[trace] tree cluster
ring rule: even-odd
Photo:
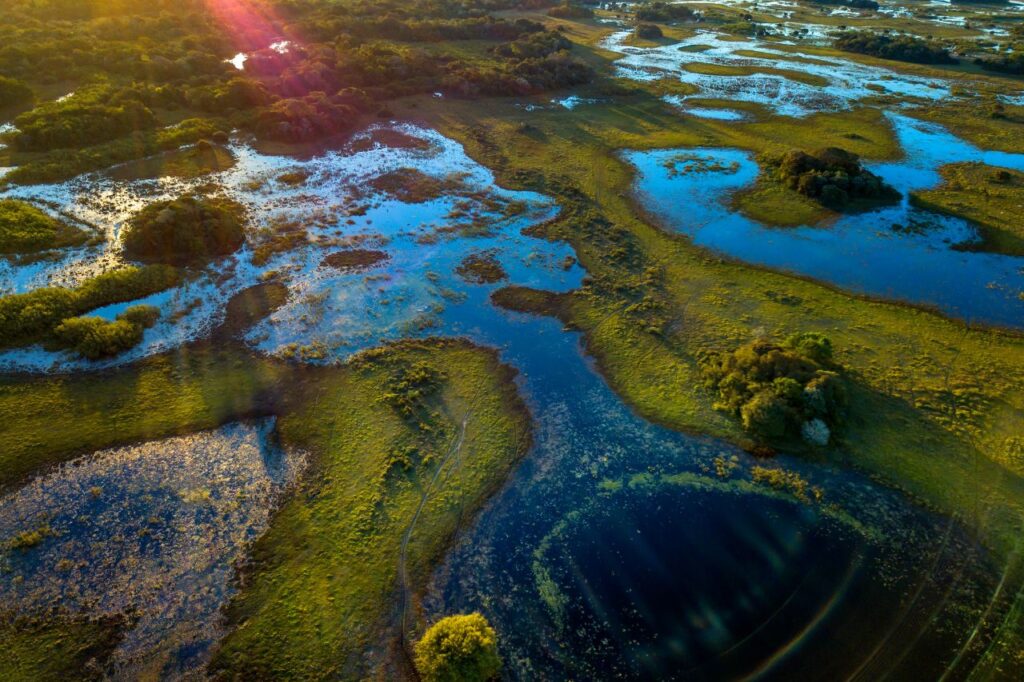
[[[958,62],[942,44],[908,35],[899,35],[895,36],[867,31],[848,31],[838,34],[833,43],[837,49],[889,59],[924,64],[954,64]]]
[[[201,264],[210,259],[231,254],[242,246],[245,240],[245,211],[241,205],[229,199],[200,197],[188,195],[176,199],[151,203],[133,216],[123,235],[124,252],[130,258],[144,262],[180,265]]]
[[[842,210],[855,200],[892,201],[900,199],[900,194],[878,176],[863,168],[856,154],[832,146],[811,154],[798,150],[793,150],[779,157],[766,159],[775,178],[800,193],[816,200],[833,210]]]
[[[828,338],[818,333],[801,333],[789,337],[781,344],[761,339],[742,346],[734,351],[710,354],[702,363],[701,368],[706,387],[714,391],[717,397],[715,408],[740,418],[745,431],[762,443],[784,443],[800,439],[817,446],[827,445],[838,428],[842,427],[847,408],[845,383],[833,359],[832,345]]]
[[[831,6],[842,6],[855,9],[878,10],[880,4],[874,0],[812,0],[815,4]]]
[[[674,21],[689,20],[696,19],[697,13],[685,5],[657,1],[636,5],[634,11],[634,15],[637,21],[646,22],[658,22],[662,23]]]

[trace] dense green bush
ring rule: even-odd
[[[85,233],[54,218],[29,203],[11,199],[0,200],[0,254],[30,253],[46,249],[56,248],[84,242],[87,237]]]
[[[715,408],[739,417],[744,429],[761,442],[778,443],[802,438],[813,445],[825,446],[844,421],[846,406],[846,394],[844,382],[832,359],[832,346],[828,338],[816,333],[804,333],[791,336],[782,345],[759,339],[732,352],[711,354],[701,365],[706,386],[717,393]]]
[[[649,22],[668,22],[678,20],[689,20],[696,17],[696,13],[687,6],[678,4],[672,4],[665,2],[658,1],[648,3],[635,5],[634,14],[638,21]]]
[[[109,167],[115,164],[173,149],[216,135],[220,127],[219,122],[198,118],[184,120],[176,126],[144,133],[138,133],[102,144],[80,149],[60,151],[38,160],[33,160],[8,172],[4,180],[16,183],[27,184],[62,181],[85,172]]]
[[[894,36],[866,31],[849,31],[838,34],[834,41],[834,47],[841,50],[876,56],[881,58],[925,64],[955,64],[958,60],[954,58],[946,48],[938,43],[907,35]]]
[[[835,210],[843,210],[850,202],[858,200],[893,201],[900,199],[900,194],[879,177],[863,168],[855,154],[836,148],[826,148],[811,154],[795,149],[779,157],[764,157],[765,161],[776,179],[802,194],[815,199],[824,205]]]
[[[442,619],[430,627],[415,646],[414,658],[417,671],[424,682],[482,682],[498,679],[501,669],[501,661],[498,654],[496,633],[483,616],[477,612],[472,614],[451,616]]]
[[[128,307],[117,315],[117,319],[121,320],[142,328],[151,328],[158,320],[160,316],[160,311],[158,307],[151,305],[141,304]]]
[[[121,137],[130,132],[150,129],[157,123],[153,113],[131,89],[115,90],[105,86],[86,90],[61,101],[48,102],[18,116],[14,121],[19,132],[13,136],[13,145],[22,151],[42,151],[91,145]]]
[[[77,317],[66,319],[54,329],[54,339],[57,346],[73,350],[87,359],[94,360],[117,355],[137,345],[142,340],[143,327],[124,320],[108,321],[99,317]]]
[[[584,19],[594,17],[594,12],[591,8],[567,2],[552,8],[548,11],[548,15],[555,18],[574,19]]]
[[[243,245],[245,240],[244,222],[245,216],[244,208],[236,202],[227,199],[184,196],[174,200],[155,202],[146,206],[132,218],[123,235],[124,254],[133,259],[145,262],[166,263],[178,265],[200,264],[210,259],[231,254]]]
[[[649,40],[656,40],[664,37],[663,33],[657,25],[653,24],[639,24],[635,30],[636,37]]]
[[[1024,74],[1024,52],[1015,51],[1011,52],[1005,52],[998,55],[979,57],[974,62],[983,69],[990,71],[1015,75],[1020,75]]]
[[[261,111],[258,118],[257,131],[262,137],[291,142],[297,142],[349,131],[358,123],[360,110],[347,99],[330,98],[320,91],[302,98],[282,99]]]
[[[27,85],[20,81],[15,79],[0,75],[0,109],[28,102],[32,100],[34,96],[33,91]]]
[[[874,0],[812,0],[815,4],[831,6],[842,6],[856,9],[879,10],[879,3]]]
[[[53,287],[0,297],[0,347],[30,344],[45,339],[63,321],[102,306],[141,298],[176,285],[180,279],[179,271],[167,266],[150,266],[142,268],[129,267],[96,276],[74,289]]]

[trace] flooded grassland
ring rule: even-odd
[[[961,248],[979,243],[975,225],[909,200],[940,185],[944,165],[972,162],[1024,171],[1021,153],[995,153],[913,115],[952,96],[946,80],[701,32],[654,48],[627,45],[624,34],[587,26],[574,36],[622,90],[586,90],[531,103],[411,98],[395,109],[418,122],[374,125],[343,145],[303,156],[275,156],[234,138],[201,176],[126,166],[52,185],[10,186],[3,193],[89,228],[103,238],[33,261],[5,260],[0,279],[7,294],[79,283],[125,264],[121,232],[142,206],[191,193],[231,199],[246,210],[245,243],[231,255],[182,270],[180,282],[159,293],[89,311],[110,321],[137,303],[156,306],[161,316],[131,351],[96,362],[38,344],[1,352],[0,410],[5,442],[0,503],[0,603],[14,646],[2,654],[29,679],[40,664],[25,653],[35,641],[68,666],[121,676],[342,677],[403,674],[406,645],[441,615],[480,609],[498,630],[509,678],[715,678],[754,675],[794,680],[812,669],[832,675],[999,675],[1012,667],[1021,640],[1019,530],[1024,519],[1023,342],[1017,332],[967,326],[980,321],[1020,328],[1021,258]],[[735,419],[715,409],[698,367],[706,353],[803,331],[827,334],[850,385],[850,416],[842,435],[828,447],[793,447],[768,460],[747,453],[752,444]],[[733,199],[763,174],[755,154],[811,146],[846,147],[902,194],[898,203],[784,229],[752,219]],[[54,622],[78,645],[71,650],[51,633]]]

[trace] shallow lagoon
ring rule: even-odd
[[[1024,302],[1018,295],[1024,288],[1024,258],[955,250],[953,246],[977,240],[977,233],[967,221],[911,207],[907,193],[936,186],[941,180],[936,170],[944,164],[973,161],[1020,170],[1024,168],[1024,155],[978,150],[940,127],[895,114],[889,115],[906,158],[900,162],[867,164],[868,168],[882,177],[904,195],[900,204],[841,216],[830,225],[793,228],[770,228],[729,209],[731,194],[753,184],[760,170],[751,155],[740,150],[707,148],[629,152],[625,156],[638,170],[636,188],[639,200],[669,227],[690,235],[697,244],[749,262],[810,276],[860,293],[935,306],[948,315],[972,321],[1019,327],[1024,325]]]
[[[90,616],[127,614],[136,619],[113,655],[120,675],[130,679],[146,672],[172,677],[204,661],[211,645],[220,637],[219,609],[234,591],[234,562],[243,558],[247,546],[267,528],[275,502],[300,473],[305,458],[301,453],[281,451],[272,441],[273,421],[227,425],[217,430],[101,451],[64,465],[0,499],[0,547],[24,532],[43,529],[40,544],[0,554],[0,603],[25,615],[47,614],[51,609]]]
[[[570,249],[521,235],[522,229],[555,216],[555,206],[544,196],[495,188],[492,174],[468,158],[458,144],[422,127],[402,126],[392,131],[406,137],[403,146],[387,146],[378,139],[389,128],[372,128],[342,149],[302,159],[261,154],[241,143],[231,148],[239,162],[230,170],[192,181],[171,179],[118,181],[106,174],[90,174],[63,184],[13,188],[4,195],[32,200],[96,226],[107,238],[102,246],[74,250],[56,259],[22,265],[0,260],[0,286],[18,292],[55,283],[70,285],[121,263],[119,235],[126,221],[146,203],[174,197],[213,181],[221,186],[220,192],[246,205],[253,223],[247,248],[190,276],[179,288],[89,313],[111,318],[130,304],[147,303],[158,306],[164,315],[138,347],[114,360],[90,364],[65,353],[49,353],[37,347],[0,352],[0,366],[10,370],[44,370],[110,366],[169,349],[207,334],[221,319],[230,296],[273,275],[289,285],[290,303],[250,334],[252,344],[265,352],[278,352],[286,346],[312,347],[328,361],[343,347],[346,354],[383,340],[423,334],[436,326],[436,317],[445,309],[463,304],[462,282],[454,270],[462,259],[474,253],[492,252],[515,283],[558,290],[575,287],[583,274],[572,262]],[[372,187],[373,181],[407,168],[446,184],[444,194],[407,201]],[[322,264],[325,255],[354,247],[380,249],[389,256],[384,265],[366,270],[332,268]],[[304,242],[261,261],[254,260],[254,246],[296,226],[307,234]],[[293,186],[277,179],[285,173],[305,176],[304,182]]]

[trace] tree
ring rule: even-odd
[[[497,639],[495,631],[480,613],[445,617],[430,627],[415,646],[414,659],[417,670],[424,682],[482,682],[495,679],[500,675],[501,663],[497,649]]]

